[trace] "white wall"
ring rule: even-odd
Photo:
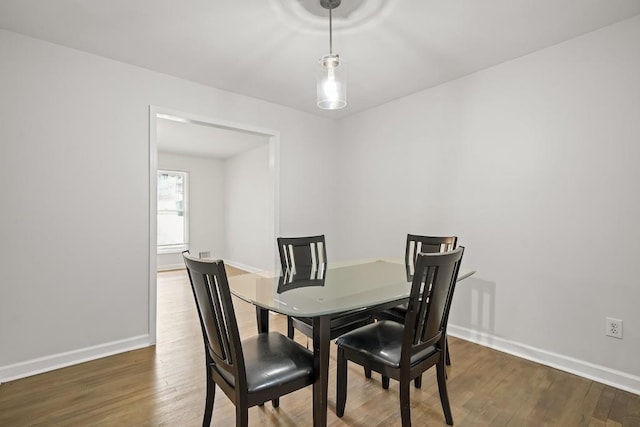
[[[188,156],[162,152],[158,152],[158,169],[183,171],[188,173],[188,206],[189,228],[189,247],[192,254],[196,255],[201,251],[210,251],[213,258],[223,258],[225,249],[225,207],[223,202],[225,194],[225,162],[218,159]],[[157,269],[178,268],[185,268],[181,253],[175,254],[157,254]]]
[[[226,247],[226,259],[233,265],[250,270],[274,270],[274,257],[276,245],[273,235],[273,198],[271,188],[269,168],[269,144],[237,155],[225,161],[226,171],[225,207],[226,221],[225,237]]]
[[[280,235],[326,233],[330,259],[403,253],[405,233],[457,234],[467,249],[464,262],[479,272],[458,288],[451,320],[455,333],[590,375],[607,376],[640,391],[640,323],[638,274],[634,269],[640,248],[639,152],[640,128],[640,20],[639,16],[562,44],[334,123],[335,122],[0,30],[0,170],[6,204],[0,223],[0,344],[0,380],[144,344],[148,334],[149,153],[148,108],[150,104],[280,131]],[[604,317],[608,315],[624,319],[624,340],[604,337]]]
[[[340,258],[383,254],[402,256],[406,233],[458,235],[466,250],[464,263],[478,272],[458,287],[451,318],[451,332],[516,353],[640,391],[640,287],[636,268],[640,251],[640,167],[640,16],[547,49],[342,120],[339,126],[340,145],[337,213]],[[624,340],[604,336],[605,315],[624,319]]]
[[[326,202],[317,206],[312,215],[306,215],[305,205],[331,200],[334,184],[332,180],[335,132],[331,121],[259,100],[237,95],[2,30],[0,34],[0,171],[3,184],[2,200],[11,208],[3,209],[0,224],[0,270],[2,274],[0,293],[0,381],[102,355],[148,344],[149,256],[149,216],[149,105],[280,131],[280,216],[283,230],[318,227],[332,233],[332,211]],[[301,172],[324,177],[310,193]]]

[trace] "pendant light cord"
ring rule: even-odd
[[[332,8],[334,7],[330,7],[329,9],[330,23],[330,55],[333,55],[332,48]]]

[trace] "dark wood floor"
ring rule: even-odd
[[[185,271],[179,270],[158,274],[158,346],[121,354],[0,385],[0,426],[144,426],[148,425],[185,426],[200,426],[204,403],[204,358],[199,325]],[[462,426],[640,426],[640,400],[639,396],[451,337],[450,342],[453,364],[450,369],[448,384],[455,425]],[[395,426],[400,424],[398,390],[397,384],[392,381],[389,390],[381,389],[379,375],[367,381],[359,367],[349,366],[346,414],[341,420],[335,416],[335,346],[332,347],[329,383],[328,426]],[[250,426],[310,426],[312,422],[312,389],[308,388],[283,397],[279,408],[275,409],[269,404],[249,409]],[[445,425],[438,395],[434,372],[426,372],[421,390],[411,389],[413,426]],[[217,392],[212,425],[231,426],[235,424],[234,408],[223,393]],[[234,300],[242,336],[257,334],[254,309],[246,303]],[[285,331],[285,321],[280,315],[271,318],[272,329]],[[299,332],[295,337],[305,345],[306,339]]]

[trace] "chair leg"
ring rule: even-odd
[[[421,388],[422,380],[422,375],[417,376],[419,377],[414,378],[414,382],[415,388],[419,389]]]
[[[236,426],[239,427],[248,427],[248,407],[244,406],[245,405],[238,404],[236,407]]]
[[[400,381],[400,407],[402,427],[411,427],[410,399],[410,381],[404,382]]]
[[[382,385],[383,389],[388,389],[389,387],[389,377],[384,375],[382,375]]]
[[[366,378],[370,379],[372,375],[372,372],[370,368],[366,367],[364,367],[365,375]]]
[[[450,354],[449,349],[448,337],[446,337],[445,340],[445,356],[446,364],[447,366],[451,366]]]
[[[212,413],[214,404],[215,392],[215,384],[213,380],[210,376],[210,372],[207,372],[207,384],[205,406],[205,410],[203,420],[203,427],[208,427],[211,425]]]
[[[294,330],[293,321],[291,317],[287,317],[287,336],[291,339],[295,338],[294,337]]]
[[[274,408],[278,408],[279,406],[279,398],[274,398],[276,399],[272,399],[272,405]]]
[[[444,412],[446,423],[449,425],[453,425],[453,420],[449,401],[446,383],[446,369],[445,364],[443,360],[442,360],[436,364],[437,372],[437,380],[441,403]]]
[[[337,357],[337,382],[336,386],[337,390],[336,399],[336,415],[341,418],[344,414],[346,402],[347,384],[347,361],[344,355],[344,349],[338,346]]]

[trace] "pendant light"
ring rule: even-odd
[[[317,78],[317,106],[322,109],[334,110],[343,108],[347,105],[346,92],[346,71],[344,62],[340,60],[339,55],[333,53],[332,46],[332,10],[336,8],[341,4],[341,0],[319,0],[322,7],[329,10],[329,54],[324,56],[319,60],[319,64]]]

